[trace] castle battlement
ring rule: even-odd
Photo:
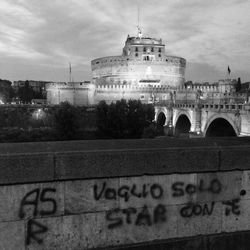
[[[127,91],[161,91],[163,92],[168,91],[172,88],[167,87],[169,86],[159,85],[152,85],[154,86],[143,85],[137,86],[139,85],[98,85],[94,88],[97,90],[104,90],[108,91],[113,90],[122,91],[126,90]]]
[[[128,57],[120,56],[108,56],[110,57],[106,57],[95,59],[91,61],[91,65],[92,71],[94,70],[101,69],[107,67],[112,67],[116,66],[117,68],[121,66],[123,66],[127,67],[130,65],[142,65],[149,64],[149,62],[144,62],[146,61],[140,58],[132,57],[126,56]],[[155,65],[162,65],[172,67],[183,67],[183,69],[186,65],[186,61],[184,58],[172,56],[165,56],[167,55],[160,57],[154,57],[150,62],[150,64]]]
[[[203,86],[201,85],[196,86],[198,85],[194,86],[196,85],[192,86],[184,87],[186,86],[181,86],[175,90],[178,90],[176,91],[187,92],[195,92],[199,90],[205,92],[217,92],[219,91],[219,87],[215,85],[210,85],[212,86],[206,85]]]
[[[90,87],[91,83],[86,81],[84,82],[51,82],[46,84],[46,89],[68,89],[81,88],[85,89]]]

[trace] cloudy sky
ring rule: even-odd
[[[168,55],[174,55],[183,57],[187,59],[186,80],[201,81],[207,81],[212,82],[226,77],[228,64],[231,69],[233,78],[241,77],[242,81],[250,81],[250,0],[102,0],[0,0],[0,79],[23,80],[30,79],[39,80],[68,81],[69,62],[71,62],[74,81],[90,80],[91,76],[90,61],[98,57],[121,54],[127,35],[135,35],[137,22],[137,4],[140,4],[140,21],[144,35],[163,39],[166,45],[166,51]]]

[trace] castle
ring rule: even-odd
[[[229,79],[220,81],[218,83],[207,86],[197,85],[199,86],[184,86],[185,78],[186,59],[179,57],[166,55],[165,50],[165,44],[159,39],[143,36],[139,26],[137,35],[132,37],[128,36],[121,55],[98,58],[91,61],[92,79],[90,82],[51,82],[46,85],[47,101],[48,105],[55,105],[66,101],[77,106],[91,106],[97,104],[104,99],[108,104],[123,99],[132,99],[141,100],[142,103],[154,103],[172,100],[174,97],[180,100],[191,99],[194,101],[197,95],[197,91],[202,91],[206,96],[215,101],[222,98],[226,92],[227,95],[234,91],[235,82]]]
[[[169,99],[169,89],[174,89],[184,86],[185,74],[186,60],[180,57],[165,55],[165,46],[161,39],[152,38],[143,36],[139,26],[137,36],[132,37],[128,36],[123,49],[122,55],[105,57],[96,59],[91,61],[92,77],[92,82],[56,82],[48,83],[46,87],[48,104],[57,104],[66,101],[74,105],[82,105],[87,106],[94,105],[103,100],[109,103],[122,99],[138,99],[145,103],[153,102],[155,99],[154,92],[158,93],[157,98],[164,99]]]

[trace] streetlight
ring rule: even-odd
[[[187,93],[191,86],[186,86],[186,106],[187,104]]]
[[[42,110],[44,109],[39,108],[35,110],[32,115],[34,120],[38,121],[42,121],[45,127],[45,123],[44,119],[46,118],[46,113]]]

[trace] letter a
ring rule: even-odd
[[[21,202],[20,208],[19,211],[19,218],[22,219],[25,217],[24,206],[29,205],[34,205],[33,216],[37,216],[38,212],[37,208],[38,206],[38,202],[40,191],[40,189],[38,188],[35,189],[27,193],[23,198]],[[34,198],[29,200],[28,198],[33,195],[34,193],[35,195],[35,197]]]

